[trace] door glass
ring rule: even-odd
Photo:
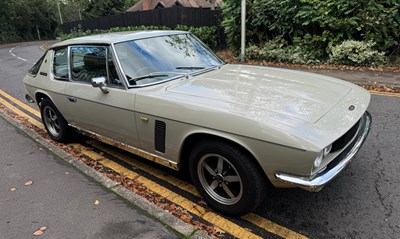
[[[101,46],[81,46],[77,47],[71,47],[71,75],[73,81],[85,82],[90,83],[92,78],[99,77],[107,77],[106,58],[106,48]]]
[[[63,48],[54,51],[53,68],[53,72],[54,76],[56,79],[65,80],[69,80],[68,67],[68,52],[67,48]]]

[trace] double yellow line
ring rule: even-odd
[[[117,163],[79,144],[71,144],[68,146],[74,149],[79,149],[85,156],[97,161],[105,167],[110,169],[124,176],[141,183],[150,190],[172,202],[208,222],[220,228],[226,232],[238,238],[253,238],[257,239],[261,237],[233,222],[213,212],[198,204],[193,202],[149,179],[124,167]],[[95,141],[90,141],[91,146],[99,149],[104,152],[109,154],[126,163],[150,174],[180,189],[199,197],[200,196],[194,186],[184,181],[172,176],[168,175],[163,172],[132,158],[130,154],[118,150],[108,145]],[[303,239],[307,237],[275,223],[269,220],[252,213],[250,213],[242,217],[245,221],[249,222],[267,231],[283,238],[296,239]],[[36,110],[21,102],[0,89],[0,103],[16,114],[22,117],[32,124],[44,130],[43,125],[38,121],[14,106],[15,105],[35,116],[40,118],[40,113]]]

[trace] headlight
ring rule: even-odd
[[[324,157],[323,152],[322,150],[321,152],[315,160],[314,163],[314,168],[318,168],[321,164],[323,157]]]
[[[332,148],[332,145],[331,144],[329,145],[322,150],[315,160],[313,166],[314,164],[314,168],[318,168],[321,164],[323,158],[328,154],[329,154]]]
[[[328,145],[328,146],[324,148],[323,153],[324,157],[328,154],[329,154],[332,148],[332,144]]]

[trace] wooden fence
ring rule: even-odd
[[[99,17],[91,19],[87,19],[79,21],[69,22],[62,24],[62,31],[67,34],[74,30],[79,28],[83,30],[106,29],[117,27],[140,26],[142,25],[147,26],[167,26],[173,28],[179,25],[196,26],[194,27],[205,26],[215,26],[220,27],[221,15],[221,10],[213,10],[197,8],[171,7],[173,8],[168,8],[156,9],[147,11],[129,12],[117,15]]]

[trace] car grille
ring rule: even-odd
[[[340,150],[346,146],[353,138],[357,132],[359,127],[360,121],[360,119],[354,126],[341,137],[332,144],[332,148],[331,151],[333,152],[339,150]]]

